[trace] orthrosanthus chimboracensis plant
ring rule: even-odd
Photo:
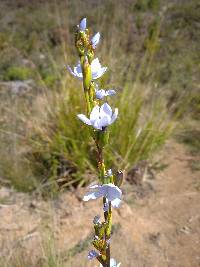
[[[107,267],[119,267],[120,263],[117,264],[115,260],[110,257],[111,231],[112,225],[112,208],[118,208],[120,204],[122,193],[119,187],[122,185],[123,174],[120,170],[114,175],[111,169],[107,169],[104,162],[104,157],[103,153],[104,147],[108,142],[109,136],[109,125],[115,122],[118,116],[118,109],[116,108],[113,110],[107,102],[103,102],[106,97],[114,95],[116,92],[113,90],[104,90],[99,88],[97,81],[106,71],[107,67],[101,66],[99,59],[94,57],[95,50],[100,40],[100,33],[96,33],[93,37],[90,36],[90,32],[87,28],[87,23],[86,18],[83,18],[77,28],[75,35],[75,44],[79,58],[78,64],[72,70],[68,65],[68,69],[72,75],[81,80],[83,84],[85,98],[87,110],[87,115],[82,114],[78,114],[78,118],[84,123],[89,126],[91,135],[96,145],[99,179],[99,184],[90,186],[88,191],[82,200],[87,201],[102,198],[103,202],[104,221],[102,221],[99,215],[95,216],[93,221],[94,227],[94,238],[92,243],[96,250],[91,250],[88,254],[88,260],[95,258],[100,262],[100,266]]]

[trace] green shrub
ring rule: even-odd
[[[25,67],[10,66],[7,70],[5,74],[4,75],[3,79],[7,81],[17,80],[21,80],[21,81],[31,78],[33,75],[32,71],[29,68]]]
[[[90,137],[88,130],[77,118],[77,114],[84,110],[82,98],[84,97],[82,89],[78,88],[69,87],[64,91],[57,92],[49,91],[46,100],[42,100],[44,111],[40,110],[40,116],[37,112],[35,119],[33,117],[29,118],[29,122],[32,120],[31,134],[29,136],[29,154],[27,155],[36,177],[40,177],[40,181],[49,181],[49,184],[54,184],[57,179],[61,185],[68,186],[72,184],[77,185],[82,185],[88,182],[92,176],[96,174],[95,148],[93,141]],[[116,139],[112,142],[109,150],[105,147],[106,158],[108,158],[107,165],[115,169],[121,168],[128,170],[139,161],[150,157],[155,150],[163,144],[170,134],[173,127],[173,123],[166,109],[160,103],[164,104],[160,97],[146,101],[147,90],[143,86],[139,84],[134,88],[131,84],[127,84],[119,95],[117,101],[111,106],[118,106],[120,113],[119,118],[115,125],[110,127],[110,135],[115,135]],[[72,80],[70,84],[75,84]],[[109,165],[113,162],[114,166]]]

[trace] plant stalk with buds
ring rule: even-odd
[[[88,255],[88,259],[96,258],[100,262],[100,266],[107,267],[119,267],[120,263],[117,264],[115,260],[111,258],[110,253],[111,232],[112,226],[112,207],[117,208],[120,206],[122,192],[119,188],[122,182],[122,172],[119,172],[114,175],[111,170],[106,168],[104,161],[104,156],[103,152],[105,146],[108,142],[109,136],[108,126],[115,122],[118,116],[118,109],[115,108],[114,112],[107,102],[102,103],[104,97],[110,96],[116,94],[115,90],[109,90],[99,89],[98,85],[96,81],[106,72],[107,67],[102,67],[98,58],[94,58],[96,48],[100,40],[100,33],[96,33],[93,37],[90,36],[90,32],[87,28],[87,23],[86,18],[83,18],[77,28],[75,35],[75,44],[79,58],[78,64],[72,69],[68,65],[68,69],[71,74],[82,81],[85,97],[87,114],[78,114],[79,119],[90,127],[91,135],[95,143],[97,151],[97,158],[99,178],[99,184],[91,186],[83,199],[85,201],[94,200],[99,198],[103,199],[104,222],[100,220],[100,216],[95,216],[93,221],[95,234],[92,243],[96,250],[91,250]]]

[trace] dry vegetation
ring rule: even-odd
[[[198,0],[185,1],[145,0],[95,0],[68,0],[46,1],[5,0],[0,2],[0,113],[0,187],[12,188],[9,197],[0,199],[0,211],[3,206],[8,204],[15,190],[26,193],[31,192],[33,197],[58,197],[58,189],[67,187],[73,190],[86,184],[95,177],[96,171],[95,150],[86,128],[76,118],[76,114],[84,110],[83,96],[81,84],[67,73],[65,66],[75,64],[76,57],[73,37],[74,27],[81,17],[87,17],[92,30],[101,32],[102,38],[97,53],[103,65],[109,66],[109,70],[100,82],[103,88],[115,88],[118,96],[114,97],[112,105],[119,108],[120,116],[116,124],[111,127],[112,143],[106,150],[107,164],[114,169],[124,168],[130,178],[136,168],[145,162],[148,171],[162,169],[162,162],[154,161],[161,146],[175,133],[176,141],[187,143],[191,157],[190,162],[191,182],[195,184],[195,189],[199,191],[199,182],[195,180],[199,170],[200,132],[199,126],[200,104],[199,76],[200,66],[199,44],[200,40],[200,5]],[[42,261],[35,265],[29,261],[29,257],[17,256],[18,260],[12,258],[2,267],[51,266],[81,266],[76,263],[62,262],[64,257],[59,258],[52,239],[46,246],[42,243],[41,247],[45,247]],[[162,266],[189,267],[197,267],[196,262],[183,263],[182,261],[173,263],[173,254],[167,263],[167,255],[163,251]],[[155,266],[152,261],[156,256],[150,253],[149,263],[140,259],[141,251],[136,251],[133,258],[137,265],[125,263],[121,266]],[[161,246],[156,238],[152,237],[156,244],[158,251],[162,246],[172,246],[177,237],[172,234],[168,243],[161,239]],[[162,181],[154,186],[164,194],[171,194],[170,189],[163,193],[162,188],[167,185]],[[126,200],[129,204],[135,201],[135,192]],[[146,210],[138,211],[138,216],[150,209],[152,203],[148,203]],[[140,194],[145,194],[145,190],[142,186]],[[196,205],[191,216],[195,217]],[[196,223],[193,230],[197,236]],[[155,231],[150,228],[148,235]],[[172,214],[169,210],[169,218],[172,219]],[[185,246],[187,240],[181,240]],[[25,253],[22,247],[19,253]],[[12,242],[18,240],[12,237]],[[22,233],[27,235],[28,230]],[[80,240],[76,240],[78,245]]]
[[[198,85],[197,85],[199,69],[197,48],[199,37],[197,32],[198,28],[199,8],[198,1],[192,1],[188,3],[152,0],[135,2],[131,1],[87,1],[83,3],[78,1],[38,2],[30,2],[25,5],[23,1],[6,1],[1,3],[1,72],[1,130],[1,176],[9,181],[19,190],[29,191],[39,187],[43,189],[51,187],[51,191],[57,191],[56,179],[67,186],[72,185],[84,185],[95,171],[94,150],[92,142],[90,142],[88,133],[84,127],[81,132],[76,130],[82,125],[75,119],[77,113],[84,108],[82,102],[82,91],[79,84],[66,72],[65,64],[74,64],[75,50],[73,44],[74,23],[78,21],[81,16],[86,16],[94,31],[98,28],[102,34],[102,40],[98,54],[104,64],[109,66],[109,70],[100,85],[116,88],[118,95],[114,100],[114,104],[120,108],[120,118],[116,126],[112,127],[111,134],[118,136],[107,150],[108,164],[112,164],[112,168],[125,168],[128,172],[137,162],[149,158],[166,140],[177,122],[177,118],[184,117],[191,113],[193,118],[197,118],[199,113]]]

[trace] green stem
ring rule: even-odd
[[[86,101],[87,109],[87,116],[89,116],[91,112],[91,108],[89,96],[88,91],[84,89],[84,93]]]
[[[106,263],[105,267],[110,267],[110,243],[111,233],[112,221],[112,217],[111,202],[109,202],[109,206],[108,211],[104,212],[104,216],[106,223],[107,221],[107,226],[105,236],[105,240],[107,244],[106,251]],[[103,198],[103,203],[105,206],[106,202],[106,198]]]
[[[84,92],[86,103],[87,111],[87,115],[89,116],[91,112],[91,100],[89,95],[90,83],[87,87],[86,78],[86,71],[84,69],[84,56],[80,56],[81,67],[83,75],[83,84]],[[91,68],[90,65],[89,68]]]
[[[86,103],[87,109],[87,115],[89,116],[91,112],[91,109],[94,103],[93,102],[93,96],[94,86],[91,81],[91,67],[85,60],[84,56],[80,56],[80,59],[83,76],[83,85]],[[111,204],[109,201],[109,206],[108,211],[104,212],[104,217],[106,225],[104,236],[106,244],[106,248],[105,249],[104,254],[106,257],[106,259],[102,261],[101,256],[99,259],[100,263],[102,263],[103,267],[110,267],[110,243],[109,245],[110,240],[112,223],[112,215]],[[105,181],[105,173],[106,175],[105,168],[103,154],[103,146],[101,140],[100,142],[101,138],[98,134],[92,138],[94,138],[97,149],[98,162],[99,176],[101,182],[104,183]],[[106,197],[104,197],[103,200],[103,204],[105,207],[106,203]],[[104,132],[102,138],[106,136]]]

